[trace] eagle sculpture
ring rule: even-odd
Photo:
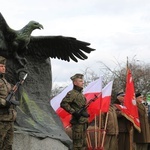
[[[87,47],[91,44],[83,41],[80,41],[75,38],[71,37],[59,36],[31,36],[32,31],[36,29],[42,29],[43,27],[41,24],[35,21],[31,21],[25,26],[22,29],[18,30],[14,30],[10,28],[1,13],[0,14],[0,55],[1,55],[7,58],[9,57],[13,57],[14,58],[23,66],[27,63],[26,62],[25,56],[30,55],[41,59],[45,59],[49,57],[52,58],[57,58],[62,60],[69,61],[72,59],[73,61],[78,62],[77,58],[78,59],[82,59],[83,60],[89,58],[83,53],[91,53],[89,52],[96,50],[89,47]]]

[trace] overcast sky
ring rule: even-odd
[[[7,0],[3,1],[0,5],[0,10],[7,22],[10,27],[17,30],[22,28],[25,25],[31,20],[37,21],[44,26],[44,30],[37,30],[33,31],[32,36],[43,35],[56,35],[71,36],[83,41],[91,43],[91,47],[97,50],[88,55],[88,59],[84,61],[80,60],[76,63],[72,61],[70,63],[56,59],[51,59],[52,67],[52,71],[53,83],[58,85],[63,86],[70,83],[70,77],[76,73],[82,73],[87,67],[94,71],[99,75],[101,75],[101,69],[99,61],[101,61],[105,64],[111,68],[116,67],[116,61],[121,63],[126,62],[127,56],[131,59],[134,57],[138,60],[150,63],[150,18],[150,0],[73,0]]]

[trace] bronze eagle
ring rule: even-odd
[[[35,21],[31,21],[21,29],[19,30],[15,30],[10,28],[1,13],[0,14],[0,55],[1,55],[7,58],[12,57],[18,60],[19,63],[23,66],[24,64],[22,60],[28,55],[42,59],[45,59],[49,57],[52,58],[56,58],[67,61],[69,62],[71,59],[76,62],[78,62],[78,58],[83,60],[89,58],[84,54],[96,50],[94,49],[89,47],[90,43],[78,40],[77,39],[73,37],[57,36],[31,36],[32,31],[36,29],[43,29],[43,26],[39,23]]]

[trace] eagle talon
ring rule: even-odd
[[[27,62],[26,58],[19,56],[17,52],[14,52],[14,57],[23,68],[24,68],[27,63]]]
[[[22,67],[26,67],[24,66],[28,63],[27,62],[26,58],[21,58],[21,57],[18,59],[17,60]]]

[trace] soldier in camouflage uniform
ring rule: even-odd
[[[73,90],[69,91],[65,97],[63,99],[61,103],[61,107],[67,111],[68,113],[72,114],[72,118],[70,122],[72,126],[72,134],[73,146],[73,150],[85,150],[86,148],[86,132],[88,125],[88,119],[89,115],[87,112],[87,110],[82,111],[82,113],[78,113],[79,110],[86,105],[86,99],[82,93],[83,88],[84,84],[83,75],[81,74],[76,74],[70,78],[73,82],[73,86],[74,84]]]
[[[13,105],[11,105],[11,103],[5,100],[7,96],[11,89],[11,85],[8,83],[4,77],[5,73],[5,67],[6,59],[4,57],[0,56],[0,150],[12,150],[13,139],[14,131],[14,121],[16,117],[16,112]]]

